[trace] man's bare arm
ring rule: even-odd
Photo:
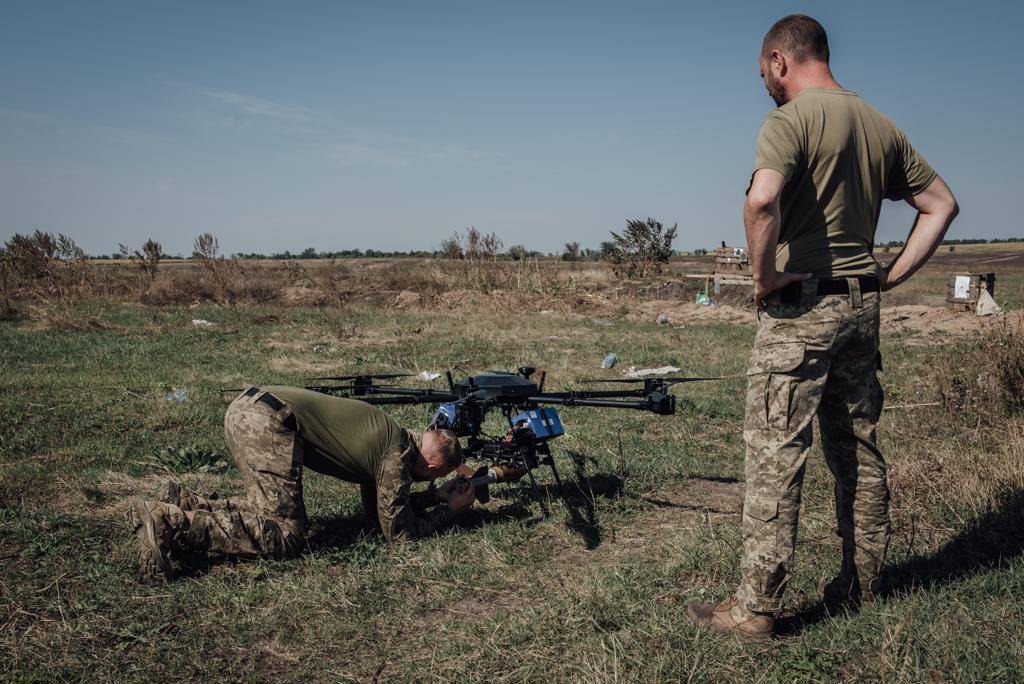
[[[953,195],[948,187],[940,177],[936,177],[925,191],[906,199],[907,203],[919,211],[903,248],[884,273],[882,289],[889,290],[906,281],[927,262],[941,242],[949,227],[959,212],[959,208]]]
[[[776,251],[781,224],[780,196],[785,183],[784,175],[773,169],[759,169],[754,174],[744,205],[744,225],[755,288],[755,300],[758,304],[769,294],[794,281],[806,280],[812,274],[801,274],[776,271]]]

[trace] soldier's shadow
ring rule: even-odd
[[[1024,489],[1012,489],[1001,494],[985,513],[970,521],[964,529],[934,553],[929,555],[913,555],[887,568],[883,585],[879,593],[879,601],[902,597],[917,591],[929,591],[937,587],[971,578],[976,575],[1006,568],[1017,558],[1024,554]],[[794,635],[823,620],[828,615],[819,603],[776,623],[776,631],[781,635]]]
[[[361,537],[374,535],[379,533],[375,526],[361,511],[351,515],[341,515],[315,519],[311,520],[311,530],[306,538],[305,552],[319,552],[349,547],[355,545]]]
[[[320,552],[340,549],[353,546],[366,537],[382,538],[378,527],[360,512],[354,515],[343,515],[316,519],[312,521],[311,530],[306,541],[305,552]],[[463,531],[471,531],[489,525],[514,521],[530,523],[536,517],[530,507],[520,500],[513,500],[495,509],[472,508],[457,519],[452,528]]]

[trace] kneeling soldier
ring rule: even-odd
[[[472,488],[463,480],[454,479],[440,487],[414,493],[409,490],[413,481],[430,481],[453,472],[462,462],[461,447],[453,432],[432,429],[420,435],[403,429],[381,409],[357,400],[339,398],[300,388],[274,386],[248,389],[231,403],[225,417],[225,434],[246,490],[245,499],[207,500],[171,482],[156,503],[133,497],[132,508],[139,544],[139,575],[144,579],[170,579],[172,558],[287,558],[296,556],[303,547],[307,522],[302,489],[302,467],[360,485],[364,510],[389,540],[428,535],[449,523],[455,515],[469,508],[475,499]]]

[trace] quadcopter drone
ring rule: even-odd
[[[616,389],[552,392],[544,392],[546,371],[535,381],[536,368],[522,367],[516,372],[489,371],[455,381],[450,371],[446,373],[448,390],[406,387],[375,383],[409,376],[409,374],[349,375],[312,378],[316,381],[347,382],[343,385],[314,385],[305,388],[334,396],[355,399],[374,405],[438,404],[429,427],[450,430],[457,436],[467,438],[463,452],[466,459],[488,463],[474,471],[468,468],[459,471],[475,489],[477,499],[484,503],[489,501],[489,484],[515,481],[527,475],[544,517],[550,515],[533,472],[540,465],[548,465],[560,493],[564,495],[561,479],[549,445],[549,441],[565,434],[560,417],[553,405],[629,409],[650,412],[659,415],[674,415],[677,398],[670,393],[671,386],[678,383],[712,380],[719,378],[678,377],[613,380],[584,380],[583,383],[615,383],[640,385],[636,387]],[[509,424],[509,432],[503,436],[488,436],[482,431],[486,415],[493,410],[500,411]]]

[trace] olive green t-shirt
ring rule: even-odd
[[[330,396],[322,393],[295,387],[265,385],[264,389],[289,407],[296,419],[299,434],[315,448],[315,453],[305,455],[304,464],[313,470],[351,482],[373,483],[382,458],[387,451],[401,442],[404,431],[389,415],[379,408],[361,401]]]
[[[755,170],[775,169],[787,179],[781,195],[781,222],[776,264],[778,271],[809,272],[821,277],[843,277],[859,275],[877,275],[879,267],[872,253],[882,199],[901,200],[924,191],[937,175],[892,121],[865,103],[852,91],[836,89],[806,89],[791,101],[769,113],[757,140]]]

